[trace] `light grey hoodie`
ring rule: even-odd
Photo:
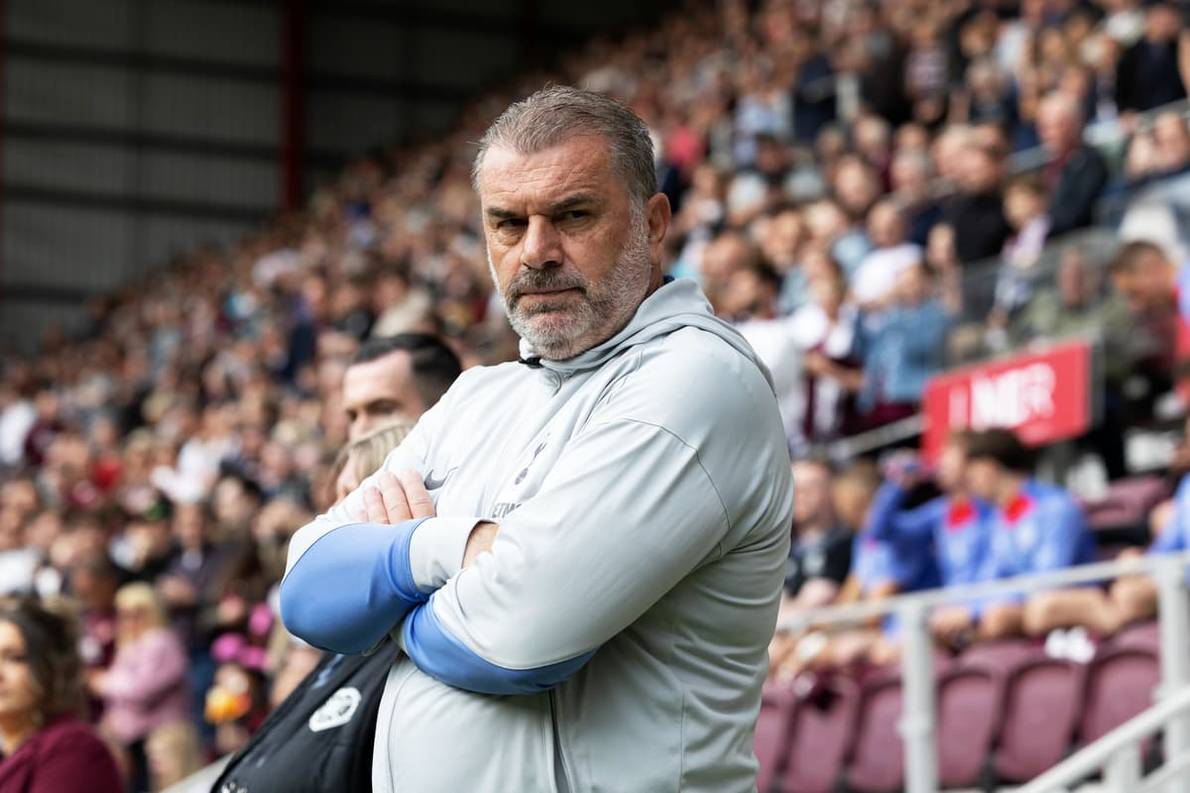
[[[385,462],[387,470],[418,468],[435,498],[438,517],[393,527],[352,523],[348,515],[360,491],[297,532],[291,544],[281,606],[289,629],[320,646],[359,651],[396,622],[399,645],[379,713],[373,779],[376,791],[403,793],[570,791],[734,793],[754,789],[753,730],[789,545],[792,503],[788,452],[769,375],[740,335],[714,315],[693,281],[670,281],[644,301],[627,328],[575,359],[469,369]],[[491,552],[460,571],[467,536],[480,518],[501,525]]]

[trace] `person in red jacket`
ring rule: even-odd
[[[115,761],[105,744],[77,715],[83,704],[82,669],[77,649],[77,633],[72,621],[49,610],[32,599],[0,604],[0,751],[0,793],[122,793],[123,787]]]

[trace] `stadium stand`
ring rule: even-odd
[[[1190,516],[1177,483],[1190,469],[1190,441],[1180,436],[1190,311],[1184,284],[1190,207],[1190,131],[1185,100],[1190,46],[1177,2],[895,2],[721,0],[669,17],[657,28],[576,51],[550,79],[602,90],[628,103],[654,130],[659,181],[674,207],[669,274],[698,279],[717,312],[737,325],[773,371],[791,451],[825,469],[823,505],[795,519],[791,582],[781,620],[811,620],[816,608],[944,585],[937,540],[900,544],[870,537],[870,507],[881,484],[905,485],[905,510],[939,502],[940,532],[973,519],[973,502],[986,499],[987,530],[1005,538],[1051,495],[1069,521],[1087,524],[1105,558],[1165,536],[1167,550],[1186,550]],[[365,339],[414,331],[441,335],[466,366],[515,359],[517,346],[488,285],[478,207],[469,183],[473,141],[498,108],[543,83],[538,73],[481,99],[443,139],[358,160],[306,206],[225,250],[205,249],[103,300],[82,336],[47,335],[37,356],[0,361],[0,594],[71,595],[82,604],[84,659],[97,705],[116,649],[116,584],[151,583],[185,649],[187,686],[197,706],[185,721],[208,759],[241,749],[283,693],[271,693],[301,654],[274,617],[286,541],[333,493],[333,461],[350,428],[340,392],[344,371]],[[1154,593],[1124,579],[1100,593],[1129,625],[1113,637],[1073,605],[1052,625],[1030,599],[1019,624],[993,625],[996,603],[935,631],[940,778],[948,788],[1029,780],[1148,707],[1158,676]],[[904,709],[897,625],[869,623],[854,631],[781,631],[775,638],[756,741],[762,791],[899,791],[907,776],[898,724]],[[947,429],[971,425],[1017,429],[1037,459],[988,493],[941,480]],[[1025,562],[978,573],[977,581],[1037,572],[1085,560],[1060,547],[1057,563]],[[143,762],[149,727],[123,742]],[[1079,497],[1034,485],[1043,475]],[[960,386],[970,409],[950,415]]]

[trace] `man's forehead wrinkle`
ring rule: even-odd
[[[494,149],[486,156],[480,176],[481,198],[485,208],[523,211],[525,206],[537,211],[541,211],[575,194],[602,195],[606,193],[610,175],[606,152],[597,152],[587,148],[576,151],[574,146],[557,146],[544,151],[526,155],[507,149]]]

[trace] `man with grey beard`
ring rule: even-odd
[[[467,370],[376,473],[333,509],[296,532],[280,597],[288,629],[317,646],[348,653],[366,652],[390,633],[397,644],[378,718],[372,774],[375,791],[701,791],[721,793],[756,789],[752,737],[789,544],[792,491],[784,437],[769,375],[742,337],[716,317],[694,283],[663,278],[663,242],[670,220],[669,203],[657,190],[649,131],[633,112],[602,95],[553,86],[509,107],[484,135],[474,169],[493,281],[521,343],[521,361]]]

